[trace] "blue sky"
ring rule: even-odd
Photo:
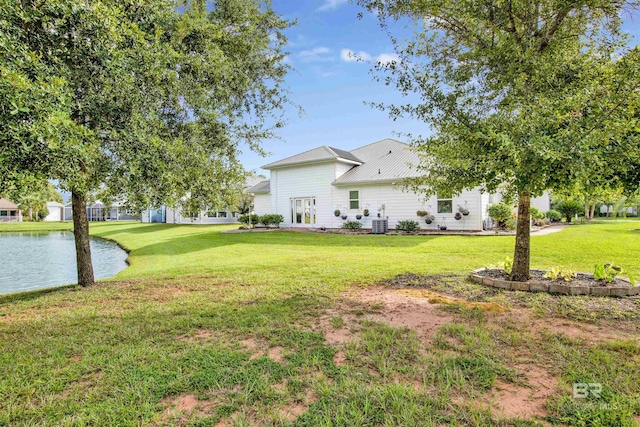
[[[285,32],[290,42],[288,60],[294,69],[287,78],[292,100],[304,109],[303,115],[299,116],[293,107],[288,115],[289,123],[280,133],[282,140],[266,140],[262,147],[272,153],[267,159],[245,149],[241,159],[246,169],[255,169],[260,173],[269,174],[258,168],[268,163],[322,145],[327,145],[348,150],[388,137],[395,137],[396,132],[428,135],[429,129],[427,124],[410,120],[392,121],[385,112],[373,109],[364,102],[402,102],[403,98],[394,89],[374,81],[370,72],[371,64],[353,61],[348,55],[348,51],[356,52],[372,61],[391,58],[393,50],[387,35],[380,29],[376,17],[367,14],[361,19],[357,18],[362,9],[346,0],[273,0],[273,8],[284,17],[290,20],[297,20],[298,24]],[[633,16],[626,16],[624,29],[634,35],[632,45],[640,44],[640,13],[635,12]]]

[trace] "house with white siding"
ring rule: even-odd
[[[141,222],[146,223],[153,223],[190,224],[238,224],[238,218],[241,214],[234,208],[225,205],[223,206],[214,206],[193,215],[186,214],[181,209],[164,206],[157,208],[147,209],[141,213]],[[244,184],[238,189],[244,192],[250,187],[254,187],[261,181],[262,177],[251,177],[247,178]]]
[[[320,228],[340,228],[344,222],[360,219],[364,228],[371,228],[373,219],[381,218],[388,219],[389,228],[394,228],[399,220],[417,220],[422,229],[435,229],[439,226],[446,226],[448,230],[476,231],[485,229],[488,219],[487,208],[490,204],[499,202],[499,196],[481,192],[479,188],[463,192],[458,195],[440,194],[427,198],[420,194],[405,190],[402,185],[404,179],[416,176],[417,172],[413,166],[419,163],[419,156],[408,144],[389,138],[349,151],[327,146],[320,147],[262,166],[271,173],[269,180],[260,182],[246,191],[254,195],[254,210],[256,214],[280,214],[285,217],[283,227]],[[548,196],[532,200],[532,204],[545,212],[549,210],[549,200]],[[430,225],[416,215],[419,210],[427,211],[436,217]],[[456,218],[459,207],[466,208],[470,214]]]

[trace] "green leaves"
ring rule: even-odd
[[[434,129],[434,137],[413,139],[425,159],[419,168],[425,175],[408,183],[414,189],[424,188],[429,194],[447,189],[455,191],[481,186],[491,191],[498,189],[513,194],[525,190],[535,195],[582,179],[594,161],[608,155],[603,150],[603,141],[621,140],[632,120],[624,115],[638,106],[638,53],[624,49],[625,38],[620,34],[618,13],[628,2],[614,3],[599,0],[588,4],[568,4],[546,1],[535,3],[520,1],[486,3],[444,0],[425,2],[362,0],[358,3],[378,15],[383,26],[390,20],[407,17],[414,20],[414,37],[404,45],[393,39],[400,61],[394,69],[378,67],[402,93],[416,92],[421,101],[415,105],[384,106],[393,118],[407,116],[423,120]],[[638,152],[637,146],[625,143],[626,148]]]
[[[175,2],[167,0],[78,2],[73,0],[46,0],[37,4],[0,0],[0,94],[5,102],[0,110],[1,142],[0,189],[11,186],[9,180],[24,174],[58,180],[63,189],[75,189],[80,193],[100,192],[100,197],[126,199],[135,209],[166,203],[196,209],[233,201],[239,194],[238,183],[244,181],[245,172],[238,161],[239,149],[243,143],[260,152],[260,141],[270,137],[282,122],[282,112],[289,99],[282,80],[290,67],[282,62],[286,40],[282,33],[290,24],[261,2],[233,0],[187,4],[177,11]]]

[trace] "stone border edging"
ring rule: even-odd
[[[619,286],[603,287],[574,286],[557,282],[544,282],[537,280],[530,280],[526,282],[509,281],[504,279],[485,277],[477,274],[488,269],[482,268],[471,271],[471,279],[476,282],[488,286],[508,290],[534,292],[546,292],[552,294],[575,295],[610,296],[622,297],[640,295],[640,286],[635,286],[623,287]],[[631,283],[626,279],[621,278],[617,279]],[[542,270],[536,270],[532,269],[532,271],[544,271]]]

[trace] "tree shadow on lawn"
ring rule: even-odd
[[[199,233],[165,238],[161,241],[132,250],[130,256],[177,255],[182,255],[225,246],[245,245],[254,246],[277,246],[292,247],[301,246],[312,247],[319,250],[335,248],[339,250],[350,248],[368,248],[375,250],[382,248],[410,248],[445,236],[390,236],[348,235],[326,235],[281,231],[276,231],[267,233],[227,234],[214,230],[204,231]],[[102,236],[102,232],[95,235]]]
[[[154,224],[123,222],[119,223],[115,222],[100,222],[98,223],[90,223],[90,231],[94,234],[100,236],[107,236],[117,234],[143,234],[166,230],[169,229],[178,227],[181,225],[167,224]]]

